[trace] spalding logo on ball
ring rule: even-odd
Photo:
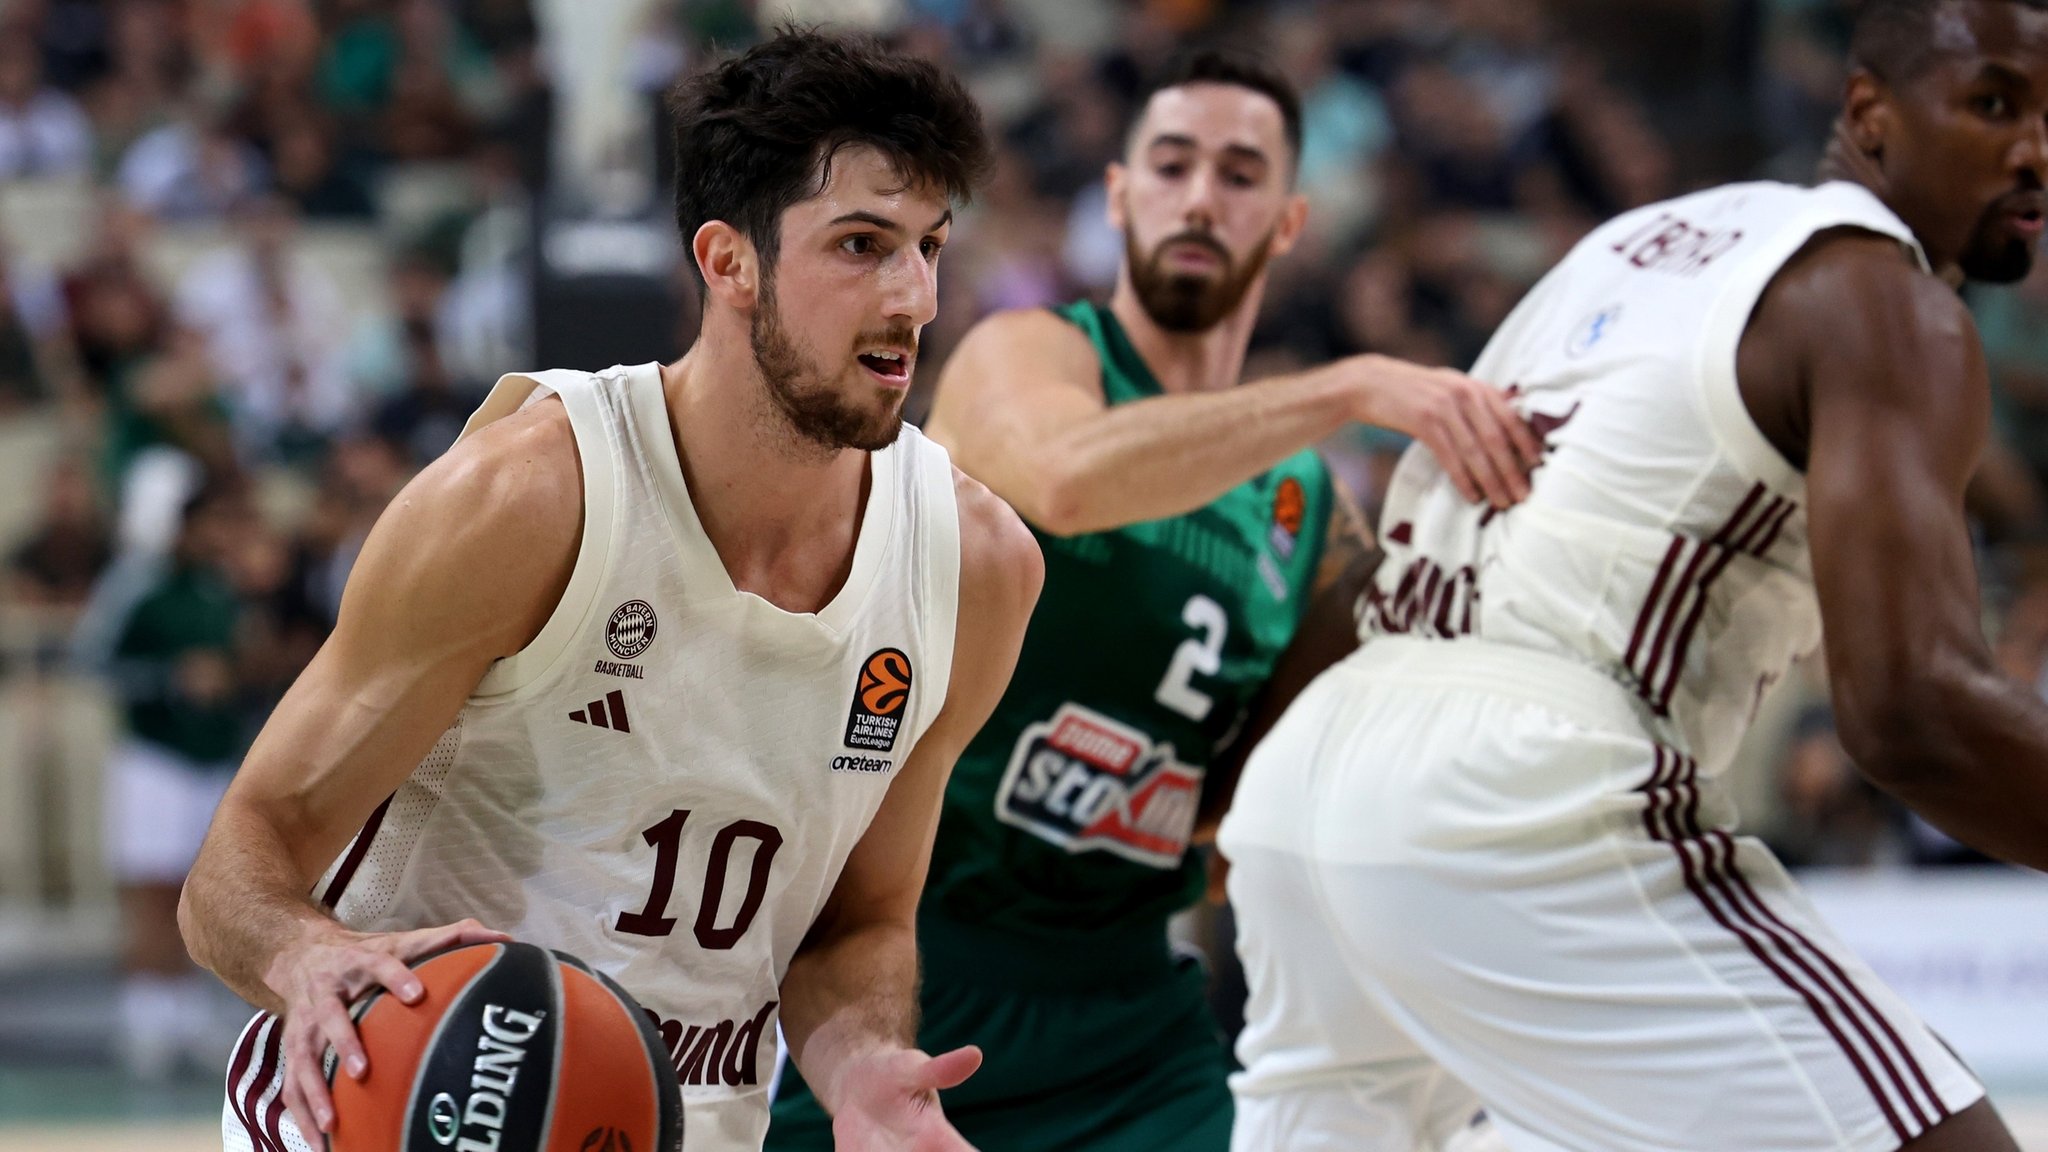
[[[678,1152],[683,1143],[681,1097],[669,1056],[646,1012],[616,983],[572,956],[521,943],[464,946],[413,964],[426,993],[412,1006],[379,992],[354,1009],[370,1069],[361,1081],[330,1075],[336,1123],[326,1145],[333,1152]]]

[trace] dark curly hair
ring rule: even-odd
[[[893,51],[876,38],[785,25],[769,40],[678,83],[668,96],[674,121],[676,221],[686,248],[705,221],[724,220],[752,241],[771,270],[778,251],[780,216],[792,205],[823,190],[835,152],[849,145],[872,146],[889,160],[906,185],[942,189],[951,201],[965,202],[992,166],[992,152],[978,105],[957,78],[924,59]]]

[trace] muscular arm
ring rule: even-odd
[[[934,404],[931,428],[960,466],[1008,501],[1031,523],[1055,536],[1094,532],[1192,511],[1348,423],[1362,420],[1420,437],[1438,454],[1469,499],[1484,493],[1505,504],[1526,494],[1524,472],[1540,449],[1496,390],[1461,375],[1377,356],[1359,357],[1222,391],[1159,396],[1107,407],[1094,348],[1080,331],[1047,311],[999,313],[975,327],[948,362]]]
[[[991,714],[1009,680],[1043,579],[1043,564],[1034,541],[1013,512],[978,483],[957,474],[962,555],[954,660],[945,705],[904,763],[873,821],[853,850],[822,913],[791,964],[782,984],[781,1022],[794,1059],[828,1111],[838,1114],[846,1097],[845,1076],[861,1056],[880,1050],[915,1048],[917,1022],[915,916],[928,865],[945,785],[957,756]]]
[[[184,889],[179,918],[190,953],[245,999],[274,1011],[282,1007],[270,968],[280,953],[316,933],[344,931],[309,895],[310,887],[378,804],[407,777],[453,718],[493,661],[521,649],[539,629],[567,581],[580,532],[581,492],[572,435],[558,404],[542,404],[485,429],[415,478],[378,520],[350,577],[336,629],[267,721],[224,799]]]
[[[2048,869],[2048,712],[2030,690],[2000,674],[1981,630],[1977,580],[1963,507],[1964,493],[1987,439],[1989,395],[1985,368],[1973,324],[1954,292],[1902,262],[1895,244],[1861,235],[1824,240],[1787,267],[1761,304],[1743,344],[1744,393],[1768,431],[1771,381],[1794,376],[1792,396],[1804,400],[1811,550],[1825,630],[1827,664],[1842,742],[1866,776],[1960,840],[2007,860]],[[1773,345],[1790,351],[1772,364]]]

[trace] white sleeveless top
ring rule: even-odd
[[[316,891],[348,926],[373,932],[417,928],[473,916],[516,937],[571,952],[615,978],[658,1018],[683,1087],[692,1150],[757,1149],[767,1126],[779,982],[892,780],[947,696],[955,630],[960,549],[952,475],[946,451],[906,426],[894,446],[870,454],[871,485],[847,583],[820,613],[793,615],[733,586],[692,507],[673,439],[657,364],[597,373],[554,371],[503,377],[464,435],[549,393],[562,397],[581,457],[586,517],[575,568],[561,602],[528,648],[494,665],[437,745],[325,876]]]
[[[1631,211],[1590,234],[1528,294],[1490,341],[1472,374],[1513,391],[1549,448],[1526,503],[1502,514],[1463,501],[1428,452],[1413,446],[1397,468],[1381,518],[1386,559],[1368,595],[1360,632],[1447,639],[1470,636],[1566,656],[1598,669],[1632,690],[1654,735],[1693,756],[1707,772],[1725,767],[1762,696],[1794,659],[1818,644],[1820,621],[1807,545],[1804,479],[1756,428],[1737,389],[1736,350],[1758,297],[1783,265],[1818,231],[1847,225],[1895,238],[1927,266],[1907,227],[1862,186],[1838,182],[1811,189],[1772,183],[1732,184]]]

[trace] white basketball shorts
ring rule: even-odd
[[[1378,638],[1312,684],[1252,756],[1220,836],[1251,997],[1238,1049],[1236,1152],[1324,1149],[1399,1150],[1439,1147],[1476,1097],[1515,1152],[1891,1151],[1984,1095],[1972,1074],[1833,936],[1762,844],[1730,834],[1731,809],[1688,756],[1653,739],[1625,689],[1581,665],[1519,648]]]

